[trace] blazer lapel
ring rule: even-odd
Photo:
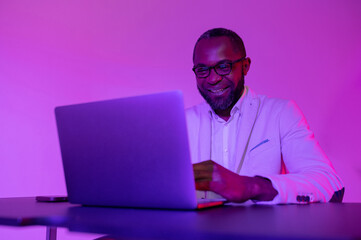
[[[234,172],[239,173],[237,174],[242,174],[243,165],[249,148],[248,144],[251,137],[253,128],[255,124],[258,114],[260,106],[260,99],[255,95],[253,91],[249,90],[247,95],[244,100],[245,100],[241,110],[242,114],[239,129],[237,133],[237,145],[235,159],[236,159],[234,168]]]

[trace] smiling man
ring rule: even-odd
[[[194,72],[196,77],[198,90],[207,102],[187,109],[187,119],[193,166],[197,190],[205,191],[202,197],[207,198],[213,198],[219,195],[233,202],[243,202],[250,200],[257,202],[273,204],[282,203],[341,202],[344,190],[342,182],[335,172],[330,162],[320,147],[300,110],[294,102],[258,95],[244,85],[244,79],[250,68],[251,60],[246,55],[246,51],[242,40],[237,34],[230,30],[222,28],[216,28],[203,33],[196,43],[193,54]]]

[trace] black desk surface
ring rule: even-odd
[[[226,206],[198,211],[184,211],[140,209],[83,207],[66,203],[37,203],[34,198],[2,198],[0,202],[0,224],[17,226],[34,225],[65,227],[72,231],[110,234],[128,238],[161,239],[361,239],[361,203],[349,203],[339,204],[335,203],[300,205],[285,205],[267,206],[263,205],[239,206]]]

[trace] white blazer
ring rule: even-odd
[[[328,202],[335,193],[343,188],[343,183],[336,173],[330,161],[320,147],[308,125],[302,113],[296,104],[292,101],[277,99],[255,94],[252,90],[246,87],[246,91],[242,105],[242,118],[237,137],[237,144],[236,157],[237,165],[243,167],[233,170],[241,175],[250,176],[261,176],[270,179],[278,194],[271,202],[261,202],[267,204],[288,203]],[[191,156],[193,163],[209,160],[211,129],[210,106],[204,103],[186,110]],[[285,166],[285,171],[281,170]]]

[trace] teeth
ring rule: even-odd
[[[209,90],[214,93],[218,93],[224,91],[225,89],[224,87],[223,89],[213,90]]]

